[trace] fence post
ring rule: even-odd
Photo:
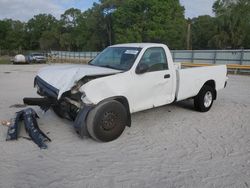
[[[214,55],[214,62],[212,63],[216,64],[217,60],[217,50],[215,50]]]
[[[242,49],[241,52],[240,65],[243,65],[244,52],[244,49]]]
[[[80,58],[80,50],[78,53],[79,63],[81,63]]]
[[[192,63],[194,63],[194,50],[192,50],[192,54],[191,59]]]
[[[76,52],[74,52],[74,58],[73,62],[77,61],[76,60]]]
[[[173,51],[173,61],[175,61],[175,51]]]

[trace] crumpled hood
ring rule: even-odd
[[[40,69],[37,75],[38,76],[50,85],[59,90],[58,96],[58,100],[60,98],[63,93],[71,89],[75,84],[75,83],[81,79],[86,76],[97,75],[106,75],[113,74],[121,72],[121,71],[113,69],[95,66],[89,65],[53,65]]]

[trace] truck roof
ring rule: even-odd
[[[128,43],[124,44],[118,44],[110,46],[112,47],[129,47],[142,48],[149,47],[153,47],[157,46],[157,47],[161,46],[165,46],[164,44],[158,43]]]

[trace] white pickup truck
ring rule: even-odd
[[[168,104],[190,98],[194,98],[194,108],[201,112],[205,112],[209,110],[217,96],[217,91],[225,87],[227,80],[227,69],[225,65],[212,66],[206,67],[181,69],[179,64],[174,64],[170,51],[166,45],[162,44],[140,43],[132,44],[121,44],[108,47],[95,58],[86,65],[65,65],[49,66],[40,70],[35,78],[34,84],[37,88],[37,92],[44,98],[24,98],[24,103],[31,105],[38,105],[43,109],[47,111],[50,107],[60,116],[74,121],[74,127],[81,137],[86,136],[90,136],[99,141],[110,141],[119,137],[127,126],[131,127],[131,121],[130,114],[136,112]]]

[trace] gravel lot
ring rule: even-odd
[[[43,132],[49,132],[49,136],[52,140],[47,150],[41,150],[31,141],[21,138],[17,141],[5,142],[7,128],[0,124],[0,188],[6,188],[13,187],[17,188],[22,187],[46,187],[50,188],[59,187],[91,187],[95,188],[142,187],[154,188],[163,187],[250,187],[250,76],[230,76],[228,87],[218,93],[218,97],[209,113],[200,113],[193,110],[193,100],[185,101],[138,113],[132,115],[132,127],[126,129],[121,137],[115,141],[108,143],[99,143],[90,139],[81,140],[74,131],[71,122],[58,118],[51,110],[44,114],[39,108],[35,108],[40,116],[38,122]],[[36,91],[33,87],[33,79],[37,70],[46,65],[0,65],[0,120],[10,119],[19,108],[9,106],[22,103],[22,98],[26,96],[36,96]],[[25,130],[21,130],[20,136],[26,136]]]

